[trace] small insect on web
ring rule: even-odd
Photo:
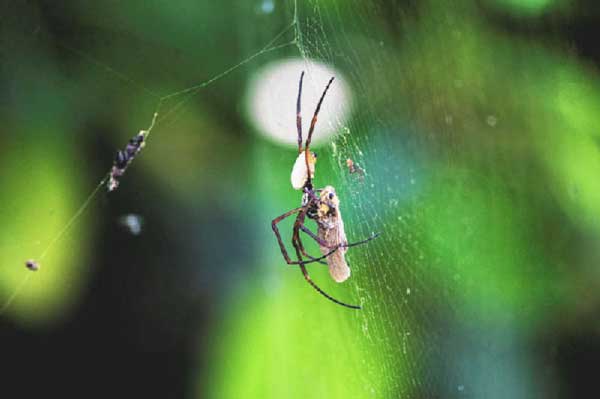
[[[141,130],[137,135],[130,139],[124,150],[118,150],[111,170],[109,179],[107,183],[107,190],[110,192],[114,191],[119,185],[119,179],[125,172],[128,167],[136,156],[145,146],[145,140],[153,128],[155,124],[158,113],[156,112],[153,117],[150,127],[146,130]]]
[[[28,269],[32,271],[36,271],[39,270],[39,263],[32,259],[25,261],[25,265]]]
[[[31,271],[39,270],[41,263],[51,250],[70,229],[84,212],[101,189],[106,186],[108,193],[115,191],[120,186],[120,180],[132,162],[144,147],[153,128],[166,121],[168,115],[174,116],[181,107],[203,88],[228,75],[237,69],[249,63],[262,55],[297,44],[296,39],[282,44],[278,44],[282,37],[296,26],[298,20],[294,20],[284,28],[263,47],[258,51],[209,79],[188,88],[160,97],[156,95],[158,102],[151,124],[146,130],[142,130],[130,139],[124,149],[118,151],[110,169],[102,178],[74,214],[35,260],[31,259],[25,262],[25,267]],[[27,284],[33,273],[28,273],[21,281],[0,307],[0,316],[8,309],[13,301],[21,292]],[[136,82],[120,73],[88,56],[82,52],[65,45],[61,46],[108,70],[127,83],[138,86]],[[161,119],[158,118],[162,104],[177,98],[183,98],[172,106],[168,112],[161,113]],[[137,234],[138,228],[131,230],[133,234]],[[154,95],[152,91],[142,87],[147,92]]]
[[[363,168],[362,168],[355,162],[351,159],[349,157],[346,161],[347,169],[348,167],[348,172],[351,174],[355,174],[359,177],[360,181],[364,181],[365,172]]]
[[[130,140],[125,149],[118,151],[111,170],[106,174],[62,229],[58,233],[36,260],[30,259],[25,262],[26,268],[31,271],[38,271],[40,268],[40,262],[46,257],[50,250],[67,232],[88,206],[101,188],[106,185],[108,192],[116,190],[119,185],[118,178],[122,176],[135,157],[145,145],[145,141],[155,125],[159,113],[155,111],[150,127],[146,130],[142,130]],[[26,285],[29,280],[31,275],[27,275],[8,298],[0,308],[0,315],[10,306],[12,302]]]
[[[335,77],[331,77],[323,92],[313,115],[306,141],[303,150],[302,143],[302,133],[301,100],[304,71],[300,76],[296,108],[297,112],[298,156],[294,164],[291,175],[291,182],[294,189],[302,190],[303,194],[301,206],[285,213],[272,221],[272,227],[285,260],[289,265],[299,265],[302,272],[307,282],[311,285],[321,294],[333,302],[349,308],[360,309],[360,306],[347,304],[332,297],[315,284],[308,274],[305,264],[316,262],[328,265],[331,277],[338,283],[345,281],[350,275],[350,269],[345,259],[345,253],[349,247],[365,244],[379,235],[375,234],[364,240],[353,243],[348,243],[340,210],[340,203],[333,186],[327,186],[321,189],[314,189],[312,183],[314,176],[317,157],[315,153],[310,150],[310,145],[321,106],[327,92]],[[298,260],[291,259],[282,240],[277,224],[286,218],[297,213],[293,228],[292,241]],[[300,236],[300,230],[319,244],[322,256],[316,257],[309,255],[303,246]],[[317,222],[317,235],[309,229],[304,224],[306,217]],[[303,256],[309,259],[304,261]]]
[[[138,154],[145,147],[145,141],[155,125],[159,113],[155,111],[151,124],[148,129],[140,131],[137,135],[130,139],[124,150],[118,150],[110,172],[101,181],[96,188],[65,227],[51,243],[44,252],[39,259],[43,259],[49,250],[68,229],[79,216],[83,210],[96,193],[100,187],[106,183],[107,191],[111,192],[117,189],[119,185],[119,179],[125,172],[127,168]],[[26,267],[32,271],[37,271],[40,267],[39,262],[31,259],[25,262]],[[3,306],[2,311],[10,304],[11,299]]]

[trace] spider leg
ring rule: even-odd
[[[303,211],[304,207],[299,207],[287,212],[276,218],[272,222],[272,228],[276,237],[282,254],[287,264],[292,265],[300,265],[307,264],[320,261],[326,257],[324,256],[317,258],[312,259],[312,256],[310,260],[306,260],[295,261],[291,259],[284,244],[279,231],[277,224],[286,218],[296,213]],[[295,246],[297,245],[295,239],[293,239],[292,242]]]
[[[294,223],[292,238],[292,243],[300,260],[300,262],[304,262],[301,257],[301,253],[308,257],[313,261],[319,262],[322,258],[315,258],[307,254],[305,250],[299,235],[299,231],[304,225],[304,221],[306,214],[308,210],[308,207],[305,207],[298,215]]]
[[[339,245],[334,248],[326,254],[319,257],[315,258],[309,255],[307,256],[299,235],[299,231],[301,230],[306,232],[307,230],[310,234],[314,234],[304,226],[304,219],[308,210],[308,208],[302,210],[296,219],[294,226],[292,239],[292,243],[300,259],[300,253],[306,254],[304,256],[310,257],[311,261],[300,261],[299,265],[300,264],[305,264],[315,262],[319,262],[326,258],[339,249]]]
[[[299,227],[301,228],[300,229],[307,234],[316,241],[319,245],[332,250],[327,253],[320,258],[326,258],[337,251],[343,245],[330,245],[322,239],[316,235],[309,229],[303,225]]]
[[[380,233],[376,233],[371,236],[363,240],[357,242],[345,244],[346,245],[341,245],[339,246],[347,248],[360,245],[365,244],[370,241],[378,237],[379,237]]]
[[[336,299],[331,296],[324,291],[319,287],[314,282],[310,277],[306,268],[305,264],[309,262],[304,262],[301,253],[301,244],[298,243],[299,239],[299,232],[305,217],[307,209],[302,209],[295,221],[292,240],[294,245],[297,257],[299,260],[299,265],[305,279],[315,290],[328,299],[333,302],[342,306],[354,309],[361,309],[361,307],[357,305],[353,305],[347,304]]]
[[[300,229],[307,234],[316,241],[319,245],[334,250],[326,255],[327,257],[332,253],[339,248],[347,248],[364,244],[376,238],[381,234],[378,233],[374,234],[366,239],[357,242],[345,244],[334,245],[330,245],[325,241],[319,237],[310,230],[306,226],[302,225]]]
[[[320,258],[315,258],[316,261],[322,258],[326,258],[337,251],[338,249],[343,248],[347,248],[364,244],[378,237],[380,235],[377,233],[366,239],[358,242],[347,244],[340,244],[332,246],[325,243],[324,247],[331,249],[328,253],[324,255]],[[316,241],[320,244],[322,241],[319,237],[315,237],[320,241]]]
[[[318,258],[311,257],[310,255],[304,254],[309,257],[314,261],[321,263],[320,260],[328,257],[334,253],[341,248],[347,248],[364,244],[378,237],[379,233],[374,234],[370,237],[361,241],[347,244],[330,245],[310,231],[310,230],[303,225],[298,228],[308,234],[312,238],[320,245],[326,248],[330,249],[330,251],[324,255]],[[302,252],[304,249],[302,245],[299,246]],[[299,234],[298,236],[298,241],[300,241]]]
[[[304,265],[300,265],[300,267],[305,279],[315,290],[328,299],[333,302],[337,304],[348,308],[355,309],[361,309],[361,306],[355,305],[347,304],[336,299],[331,296],[325,292],[319,287],[314,282],[310,277]]]
[[[292,237],[292,244],[295,249],[299,259],[298,264],[303,265],[310,263],[317,262],[327,264],[326,262],[321,261],[326,258],[326,256],[316,257],[318,258],[312,256],[307,253],[303,245],[299,235],[300,228],[304,226],[304,222],[306,215],[308,211],[308,207],[304,207],[300,212],[295,220]],[[311,260],[308,261],[304,261],[299,253],[303,254]]]
[[[322,260],[317,260],[319,259],[307,253],[300,238],[300,236],[298,236],[298,243],[300,247],[301,251],[302,254],[306,257],[312,260],[322,264],[324,265],[328,265],[328,263]],[[301,230],[303,226],[304,227],[303,225],[301,228]]]
[[[301,99],[303,80],[304,75],[304,71],[302,71],[300,78],[298,92],[296,111],[297,111],[296,120],[297,129],[298,133],[298,153],[300,154],[302,151],[302,128],[301,105]]]
[[[316,196],[316,194],[324,190],[322,189],[316,189],[308,188],[304,188],[304,192],[310,199],[318,204],[320,201],[319,197]]]
[[[303,224],[300,228],[300,229],[312,238],[321,246],[329,248],[338,247],[337,245],[331,246],[326,242],[315,234],[309,229],[305,226]]]
[[[312,135],[314,131],[317,120],[318,114],[325,96],[330,86],[334,79],[334,77],[332,77],[326,86],[318,103],[312,118],[307,138],[305,145],[305,152],[306,166],[307,170],[310,170],[309,163],[309,147],[312,139]],[[309,173],[308,180],[310,184],[311,178]]]

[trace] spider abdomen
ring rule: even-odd
[[[293,166],[291,174],[291,184],[295,190],[299,190],[303,189],[308,180],[307,164],[305,152],[301,152],[298,156]],[[308,163],[310,170],[310,179],[314,178],[316,159],[316,154],[312,152],[309,152],[309,156]]]

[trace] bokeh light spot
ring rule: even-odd
[[[513,14],[525,16],[535,16],[544,13],[564,2],[560,0],[492,0],[491,2],[496,4],[500,8]]]
[[[351,106],[351,95],[349,86],[340,72],[322,63],[300,59],[290,59],[266,65],[255,77],[250,84],[248,91],[246,108],[251,121],[258,131],[271,140],[282,144],[297,145],[296,114],[296,102],[300,73],[305,70],[305,75],[302,96],[302,110],[304,138],[305,140],[313,113],[320,97],[329,79],[333,76],[335,79],[328,92],[319,114],[318,122],[313,139],[313,143],[322,143],[336,134],[347,120]]]

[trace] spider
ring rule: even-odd
[[[322,295],[333,302],[349,308],[360,309],[359,305],[352,305],[339,301],[325,292],[310,278],[305,265],[310,263],[317,262],[328,265],[331,277],[338,283],[345,281],[350,275],[350,269],[345,259],[345,254],[348,248],[366,243],[379,235],[377,234],[359,242],[351,243],[347,241],[339,206],[340,202],[333,186],[327,186],[321,189],[315,189],[312,184],[317,156],[314,152],[310,151],[310,144],[322,103],[334,77],[330,79],[321,96],[313,115],[306,141],[303,149],[302,142],[302,131],[301,100],[304,71],[300,76],[296,109],[297,113],[298,155],[292,170],[291,181],[293,187],[303,192],[301,206],[283,214],[272,221],[272,227],[278,242],[282,254],[287,264],[299,266],[306,281]],[[277,224],[288,217],[297,213],[293,228],[292,243],[298,260],[291,259],[283,242]],[[319,244],[322,256],[316,257],[309,255],[304,248],[300,235],[300,230]],[[317,235],[304,225],[306,217],[317,222]],[[304,261],[303,256],[309,259]]]

